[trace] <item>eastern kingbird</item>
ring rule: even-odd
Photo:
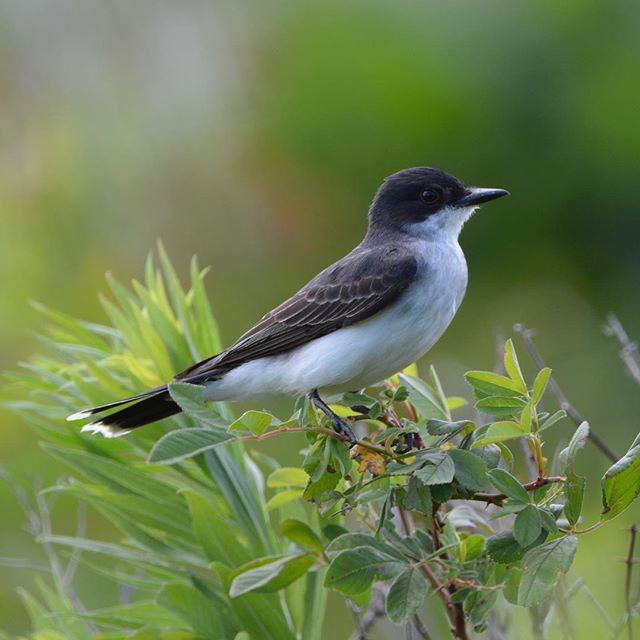
[[[319,395],[361,389],[383,380],[409,365],[430,349],[451,322],[463,298],[467,283],[467,264],[457,240],[462,227],[480,204],[509,194],[506,190],[466,187],[460,180],[436,168],[409,168],[389,176],[379,188],[368,211],[368,229],[363,241],[344,257],[321,272],[294,295],[266,315],[226,350],[194,365],[177,375],[174,380],[203,386],[206,401],[241,401],[280,395],[300,396],[306,393],[313,404],[327,415],[335,429],[356,441],[350,427],[330,410]],[[84,419],[122,405],[131,405],[83,426],[82,431],[98,432],[110,438],[181,412],[165,385],[132,397],[75,413],[68,420]]]

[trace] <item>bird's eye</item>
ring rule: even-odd
[[[421,193],[421,197],[422,201],[426,203],[431,205],[436,203],[440,198],[440,192],[434,189],[426,189]]]

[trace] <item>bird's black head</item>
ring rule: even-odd
[[[426,233],[434,232],[439,229],[449,229],[457,234],[466,220],[479,204],[507,195],[507,191],[500,189],[486,189],[467,187],[457,178],[439,169],[426,167],[420,167],[402,170],[387,177],[378,190],[369,211],[369,219],[370,231],[384,229],[402,231],[421,229]]]

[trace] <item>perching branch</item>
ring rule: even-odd
[[[554,483],[564,482],[565,478],[561,476],[551,476],[547,477],[543,477],[522,485],[526,491],[532,491],[542,486]],[[476,493],[470,498],[473,500],[485,502],[489,504],[494,504],[501,507],[507,496],[501,493],[496,494],[482,493]]]
[[[581,414],[573,407],[558,385],[553,376],[551,376],[548,385],[550,389],[558,401],[560,408],[564,410],[572,421],[578,426],[585,421]],[[526,328],[521,324],[514,324],[514,330],[522,339],[524,344],[539,370],[544,369],[546,365],[541,355],[535,346],[532,339],[534,331]],[[620,459],[597,434],[590,428],[588,437],[598,449],[608,457],[612,462],[616,462]]]

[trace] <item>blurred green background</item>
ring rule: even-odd
[[[467,369],[493,367],[497,333],[520,321],[539,330],[538,343],[570,399],[617,452],[623,454],[640,427],[640,393],[618,359],[616,344],[600,331],[606,311],[615,310],[631,335],[640,338],[638,186],[640,182],[640,38],[640,4],[634,0],[513,3],[506,0],[304,2],[106,2],[0,0],[0,367],[6,371],[40,347],[31,333],[42,321],[28,303],[31,298],[91,320],[105,320],[97,300],[107,269],[125,281],[141,275],[145,257],[159,237],[184,275],[192,253],[212,267],[207,286],[227,343],[237,337],[250,323],[359,241],[365,229],[367,205],[384,175],[417,164],[442,167],[471,184],[509,188],[513,197],[486,207],[463,231],[462,242],[471,269],[467,298],[448,333],[421,364],[435,364],[449,393],[467,393],[461,374]],[[627,535],[623,527],[640,516],[637,506],[609,526],[583,538],[575,567],[614,618],[623,610],[623,564]],[[67,471],[39,451],[34,436],[7,411],[1,413],[2,464],[28,483],[51,481]],[[0,485],[0,556],[34,557],[35,549],[10,490]],[[0,581],[0,626],[19,633],[28,627],[14,590],[34,579],[28,571],[3,569]],[[584,455],[592,520],[599,511],[599,480],[608,462],[591,447]],[[577,598],[582,638],[601,638],[604,628],[588,598]],[[351,620],[340,608],[338,636],[346,636]],[[569,420],[557,428],[556,440],[571,435]],[[292,403],[275,405],[285,414]]]

